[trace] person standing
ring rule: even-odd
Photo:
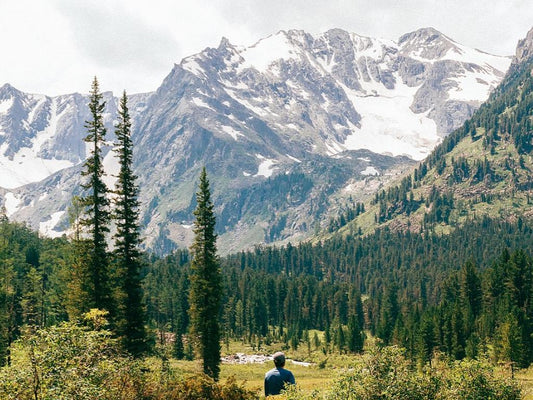
[[[264,387],[265,391],[265,397],[271,395],[278,395],[285,386],[287,384],[295,384],[295,380],[294,376],[291,371],[284,368],[285,364],[285,356],[283,352],[276,352],[273,356],[273,360],[276,367],[269,371],[265,375]]]

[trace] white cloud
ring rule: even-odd
[[[162,65],[168,68],[166,54],[178,53],[179,45],[172,37],[172,31],[167,31],[156,24],[149,25],[142,19],[142,14],[136,15],[132,14],[130,9],[119,3],[110,3],[105,1],[87,2],[81,8],[78,3],[69,0],[61,0],[59,9],[69,22],[76,46],[86,57],[92,60],[99,66],[110,68],[128,68],[135,67],[149,71]]]

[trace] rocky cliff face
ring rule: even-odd
[[[533,57],[533,27],[528,33],[525,38],[519,41],[517,46],[516,53],[513,63],[520,63],[524,62]]]
[[[494,56],[464,47],[434,29],[429,28],[403,35],[397,42],[364,37],[336,29],[315,37],[302,31],[281,31],[247,48],[236,47],[224,38],[217,48],[209,48],[175,66],[155,93],[130,96],[130,107],[134,120],[135,165],[140,184],[144,227],[148,246],[165,252],[175,244],[185,245],[190,238],[195,185],[200,168],[206,164],[212,183],[223,251],[232,251],[255,244],[303,237],[319,225],[344,197],[363,198],[404,168],[425,157],[442,138],[468,118],[502,78],[510,62],[508,58]],[[0,91],[0,162],[4,203],[11,218],[25,220],[48,234],[66,229],[66,210],[72,194],[78,192],[80,164],[85,157],[83,124],[87,118],[86,97],[76,94],[52,98],[24,94],[6,84]],[[106,92],[107,109],[106,121],[110,134],[116,113],[116,99]],[[112,153],[106,148],[105,164],[110,172],[117,166]]]

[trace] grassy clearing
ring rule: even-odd
[[[357,356],[332,353],[324,354],[322,347],[309,350],[304,344],[298,350],[288,349],[283,349],[283,344],[279,343],[273,343],[269,345],[263,344],[258,348],[241,342],[233,341],[228,346],[224,345],[222,349],[222,356],[233,355],[240,353],[248,355],[270,355],[277,351],[283,350],[288,358],[286,368],[292,371],[299,387],[306,393],[310,393],[314,390],[322,391],[329,388],[334,380],[347,368],[351,365]],[[233,376],[240,382],[245,381],[246,387],[255,391],[262,396],[263,392],[264,376],[266,372],[274,367],[272,360],[265,363],[236,364],[222,363],[220,378],[224,382],[228,377]],[[178,374],[191,375],[202,371],[201,362],[197,360],[191,361],[170,359],[170,365]],[[293,364],[292,360],[311,362],[311,366],[305,366]],[[323,341],[323,332],[317,332],[319,339]],[[314,335],[314,331],[310,331],[310,336]],[[154,362],[161,362],[154,359]]]
[[[528,369],[520,370],[515,373],[515,378],[520,382],[524,396],[524,400],[533,400],[533,367],[529,367]]]
[[[329,388],[334,379],[338,376],[341,370],[332,366],[321,369],[316,365],[308,367],[293,364],[289,359],[286,367],[292,371],[300,388],[307,393],[311,393],[314,389],[323,390]],[[220,380],[225,381],[228,377],[233,376],[240,382],[245,381],[245,386],[261,395],[263,394],[263,385],[265,373],[273,367],[273,362],[268,362],[264,364],[222,364],[221,369]],[[201,372],[201,365],[199,361],[179,361],[173,360],[170,365],[176,369],[179,374],[190,375]]]
[[[325,354],[322,347],[309,349],[302,345],[298,350],[288,349],[284,350],[288,358],[286,367],[292,371],[299,387],[306,394],[310,394],[315,390],[323,392],[330,388],[337,379],[349,368],[357,363],[361,356],[349,354],[340,354],[333,352]],[[234,376],[238,382],[245,382],[245,387],[258,393],[263,399],[263,384],[264,374],[274,366],[272,360],[265,363],[235,364],[222,363],[220,379],[223,383],[229,377]],[[231,342],[228,347],[224,346],[222,350],[223,356],[241,353],[248,355],[256,354],[269,355],[281,349],[283,345],[278,343],[268,345],[262,344],[260,348],[250,346],[241,342]],[[533,367],[523,370],[515,371],[514,375],[522,387],[524,400],[533,400]],[[198,373],[202,370],[200,361],[172,360],[169,365],[179,374],[190,375]],[[501,367],[496,369],[496,375],[507,377],[511,375],[509,368]],[[309,367],[293,364],[291,360],[302,360],[314,363]],[[323,332],[318,332],[320,339],[322,339]],[[311,335],[315,332],[311,331]]]

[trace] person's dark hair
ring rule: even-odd
[[[285,364],[285,356],[283,352],[278,352],[273,355],[273,357],[274,363],[276,367],[283,367]]]

